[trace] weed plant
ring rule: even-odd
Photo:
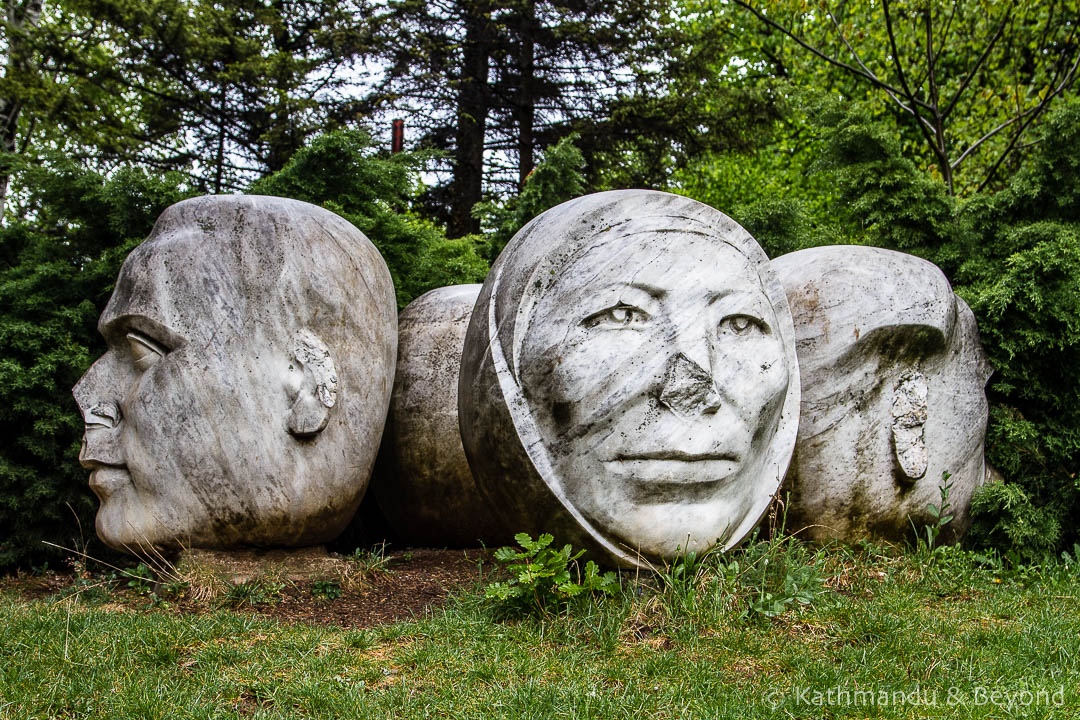
[[[596,595],[613,595],[619,588],[618,578],[612,570],[602,574],[595,562],[591,560],[582,565],[577,562],[585,551],[574,552],[569,543],[558,550],[550,547],[554,539],[551,534],[543,533],[535,541],[527,533],[519,533],[514,537],[522,550],[506,547],[499,548],[494,555],[495,559],[505,565],[511,577],[505,581],[491,583],[485,590],[485,598],[496,602],[502,612],[516,614],[532,611],[545,615],[567,607],[573,599]]]

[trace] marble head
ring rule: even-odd
[[[297,546],[323,542],[337,535],[355,510],[366,487],[388,405],[396,352],[396,311],[391,276],[375,248],[356,228],[332,213],[299,201],[255,196],[215,196],[192,199],[170,207],[160,217],[150,237],[128,255],[98,326],[109,348],[73,389],[86,426],[80,461],[91,471],[90,484],[101,503],[96,522],[98,535],[113,548],[133,550],[175,547]]]
[[[927,510],[929,504],[939,505],[943,474],[948,473],[953,521],[944,528],[941,540],[956,539],[969,525],[968,507],[974,490],[985,481],[984,447],[988,408],[983,388],[992,372],[981,346],[973,313],[953,291],[939,267],[919,258],[890,250],[858,246],[808,248],[776,259],[773,264],[786,289],[794,319],[803,386],[801,420],[797,444],[788,477],[791,493],[787,526],[812,538],[854,541],[866,538],[901,540],[913,527],[936,521]]]
[[[551,209],[527,225],[504,250],[482,291],[468,331],[459,392],[463,441],[478,480],[500,508],[519,509],[511,524],[580,538],[624,566],[738,541],[757,523],[784,475],[795,437],[800,389],[787,300],[760,247],[740,226],[718,211],[686,198],[652,191],[616,191],[584,197]]]

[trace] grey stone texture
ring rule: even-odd
[[[384,424],[394,371],[397,339],[396,307],[391,277],[375,247],[352,225],[330,212],[299,201],[256,196],[211,196],[184,201],[165,210],[149,237],[128,256],[98,326],[109,348],[73,389],[86,425],[80,460],[91,473],[90,485],[101,502],[95,525],[103,542],[120,550],[185,547],[226,549],[253,546],[307,546],[332,540],[350,520],[366,488]]]
[[[818,540],[902,539],[914,525],[920,529],[934,519],[927,511],[928,504],[939,505],[943,473],[951,473],[949,499],[956,517],[943,531],[942,540],[955,540],[969,527],[969,499],[985,477],[984,447],[987,413],[984,387],[992,371],[980,344],[973,313],[953,292],[942,271],[929,262],[900,252],[859,246],[833,246],[808,249],[781,256],[772,262],[787,292],[794,321],[802,385],[801,422],[786,487],[791,491],[786,527]]]
[[[559,541],[586,547],[607,563],[631,567],[673,558],[678,551],[733,546],[757,524],[785,474],[796,436],[800,386],[791,319],[784,290],[754,238],[727,216],[696,201],[667,193],[633,190],[601,193],[569,201],[538,216],[515,236],[495,263],[480,293],[466,336],[459,388],[460,434],[477,483],[509,539],[514,532],[552,532]]]
[[[475,484],[461,441],[458,419],[458,377],[467,328],[481,284],[442,287],[421,295],[399,314],[398,361],[380,466],[372,482],[372,490],[382,512],[401,541],[411,544],[454,547],[474,547],[499,540],[500,525],[493,521],[493,512]]]

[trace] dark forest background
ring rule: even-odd
[[[95,326],[125,253],[147,236],[159,212],[182,198],[205,193],[255,192],[308,200],[347,217],[379,246],[393,274],[400,307],[432,287],[482,280],[492,260],[519,227],[546,208],[585,192],[639,186],[686,194],[730,214],[753,233],[771,256],[818,244],[868,244],[910,252],[936,262],[974,311],[992,364],[988,458],[1006,479],[978,492],[970,541],[1023,563],[1073,546],[1080,521],[1080,105],[1075,89],[1080,47],[1077,0],[836,2],[711,0],[434,1],[302,0],[3,0],[0,49],[0,569],[55,562],[60,553],[41,541],[101,551],[93,542],[94,499],[76,459],[83,427],[69,390],[104,347]],[[405,152],[390,153],[390,122],[405,120]]]

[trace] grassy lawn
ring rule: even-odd
[[[157,604],[118,601],[113,592],[30,600],[10,590],[0,595],[0,718],[282,718],[286,717],[611,718],[1076,718],[1080,713],[1080,569],[1064,562],[1009,571],[995,560],[950,549],[906,553],[873,547],[817,549],[797,542],[758,543],[723,558],[708,558],[687,572],[658,577],[623,576],[623,590],[612,597],[586,599],[554,614],[511,615],[485,599],[480,585],[419,620],[356,630],[280,622],[243,611],[220,609],[187,615]]]

